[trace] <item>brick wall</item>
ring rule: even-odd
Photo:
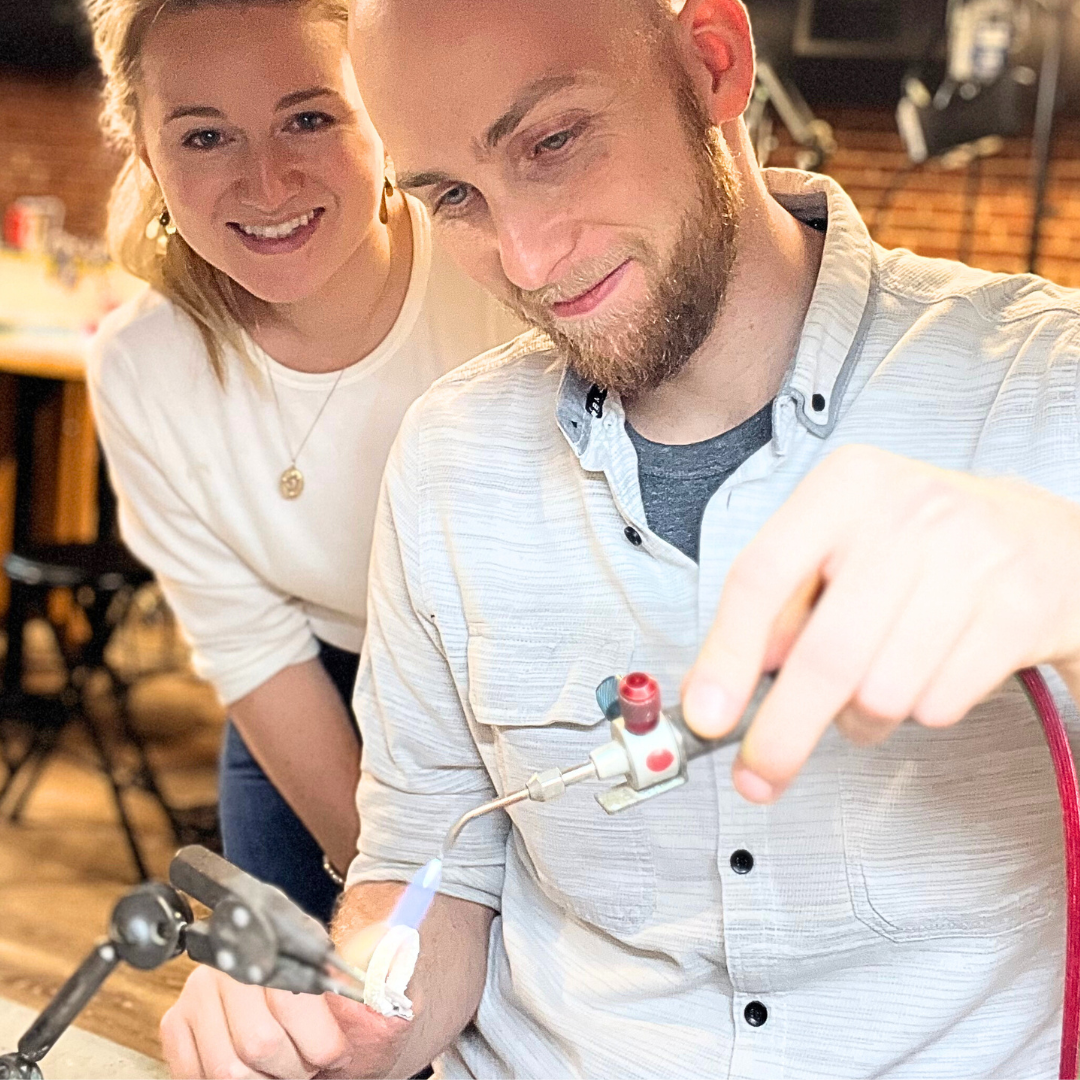
[[[99,235],[104,225],[104,202],[119,159],[102,145],[96,126],[97,94],[92,82],[54,83],[0,75],[0,208],[19,194],[57,194],[67,202],[69,229],[82,235]],[[835,126],[839,148],[827,169],[851,194],[880,241],[887,246],[905,246],[926,255],[957,259],[964,251],[965,219],[970,178],[965,170],[946,172],[932,166],[911,172],[894,191],[889,208],[881,213],[882,199],[907,161],[890,113],[876,110],[847,110],[822,113]],[[1025,270],[1031,214],[1029,140],[1008,140],[1002,153],[980,163],[967,261],[989,269],[1013,272]],[[1040,269],[1047,277],[1080,288],[1080,120],[1065,120],[1057,129]],[[773,164],[792,164],[791,146],[782,145],[773,156]]]
[[[966,169],[946,171],[932,164],[897,177],[908,165],[891,113],[874,110],[822,111],[821,116],[834,125],[839,148],[826,170],[848,190],[879,242],[888,247],[904,246],[927,256],[955,259],[964,256],[973,265],[997,271],[1018,272],[1026,270],[1032,214],[1030,139],[1008,139],[1000,154],[981,160],[973,175]],[[1056,125],[1045,218],[1043,223],[1039,272],[1064,285],[1080,288],[1080,120],[1066,119]],[[781,145],[770,162],[777,165],[791,165],[794,157],[790,145]],[[888,192],[888,207],[882,206]]]
[[[100,236],[104,229],[106,198],[121,159],[103,145],[97,128],[98,92],[92,79],[57,81],[0,74],[0,211],[19,195],[58,195],[67,205],[66,227],[78,236]]]

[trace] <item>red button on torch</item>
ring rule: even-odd
[[[653,730],[658,724],[661,704],[660,689],[655,679],[645,673],[636,672],[623,677],[618,690],[621,712],[626,730],[636,735],[643,735]]]

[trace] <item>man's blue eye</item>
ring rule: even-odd
[[[443,193],[438,202],[439,206],[457,206],[462,204],[467,199],[469,192],[467,185],[456,185]]]
[[[571,133],[568,129],[549,136],[541,140],[537,145],[537,150],[550,151],[557,151],[561,149],[570,141]]]

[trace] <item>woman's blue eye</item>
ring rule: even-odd
[[[572,132],[569,130],[565,130],[553,134],[539,141],[536,147],[537,151],[557,151],[563,148],[570,141]]]
[[[183,140],[183,146],[198,150],[208,150],[220,145],[222,138],[221,132],[212,129],[190,132]]]

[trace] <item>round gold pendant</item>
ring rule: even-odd
[[[279,485],[282,497],[289,500],[296,499],[302,493],[304,486],[304,476],[293,464],[281,474]]]

